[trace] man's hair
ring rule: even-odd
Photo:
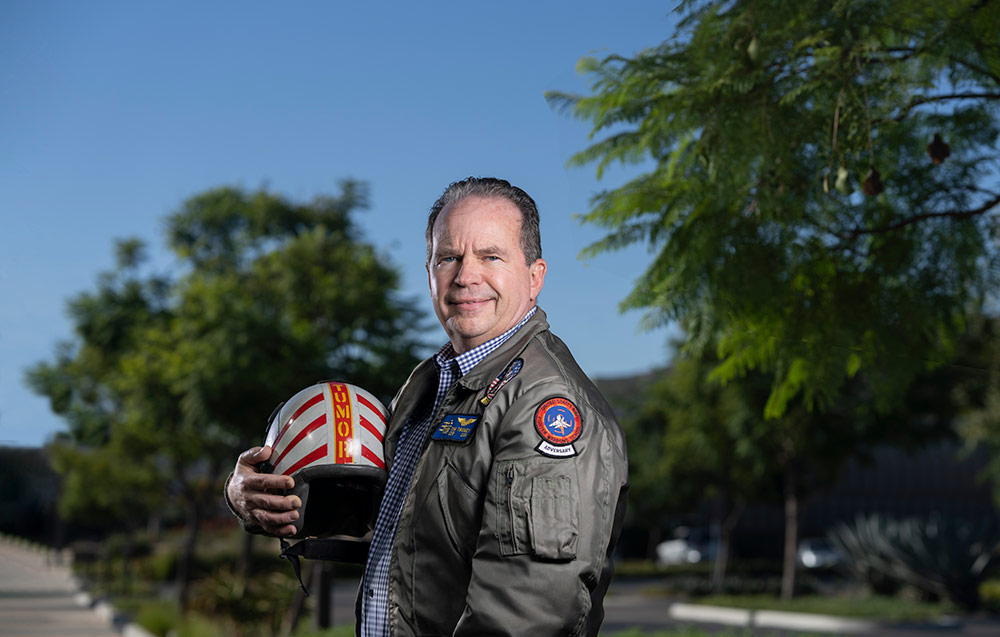
[[[429,264],[432,254],[433,228],[440,213],[446,206],[456,204],[469,196],[507,200],[515,205],[521,213],[520,243],[528,266],[541,258],[541,243],[539,225],[539,216],[535,202],[524,190],[512,185],[506,180],[488,177],[469,177],[463,180],[451,183],[431,207],[426,231],[427,259]]]

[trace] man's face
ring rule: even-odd
[[[441,210],[433,228],[431,257],[427,266],[431,296],[440,322],[448,334],[456,353],[463,353],[503,333],[517,324],[534,304],[544,282],[546,264],[542,258],[527,266],[520,242],[521,214],[517,207],[507,199],[474,197],[470,196]]]

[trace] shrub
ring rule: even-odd
[[[991,579],[983,582],[980,586],[979,591],[983,607],[988,610],[995,613],[1000,613],[1000,579]]]
[[[145,603],[139,607],[135,614],[134,621],[147,630],[158,637],[165,637],[178,626],[180,619],[179,610],[175,603],[163,601]]]
[[[903,581],[930,595],[950,600],[963,609],[974,610],[980,606],[979,586],[985,577],[994,549],[1000,540],[1000,524],[995,516],[973,521],[934,515],[924,518],[891,519],[877,514],[866,516],[858,514],[853,525],[841,524],[830,533],[831,540],[849,556],[853,572],[866,583],[874,584],[879,581],[894,586]]]

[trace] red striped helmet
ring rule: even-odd
[[[326,381],[300,391],[277,409],[270,422],[264,445],[272,447],[271,458],[262,471],[293,476],[296,485],[285,495],[297,495],[302,502],[293,538],[334,535],[362,536],[372,529],[386,479],[383,440],[388,412],[378,399],[365,390],[346,382]]]

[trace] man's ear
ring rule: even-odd
[[[543,259],[539,258],[534,263],[529,266],[529,270],[531,281],[531,301],[535,302],[544,284],[544,280],[547,269],[547,264]]]

